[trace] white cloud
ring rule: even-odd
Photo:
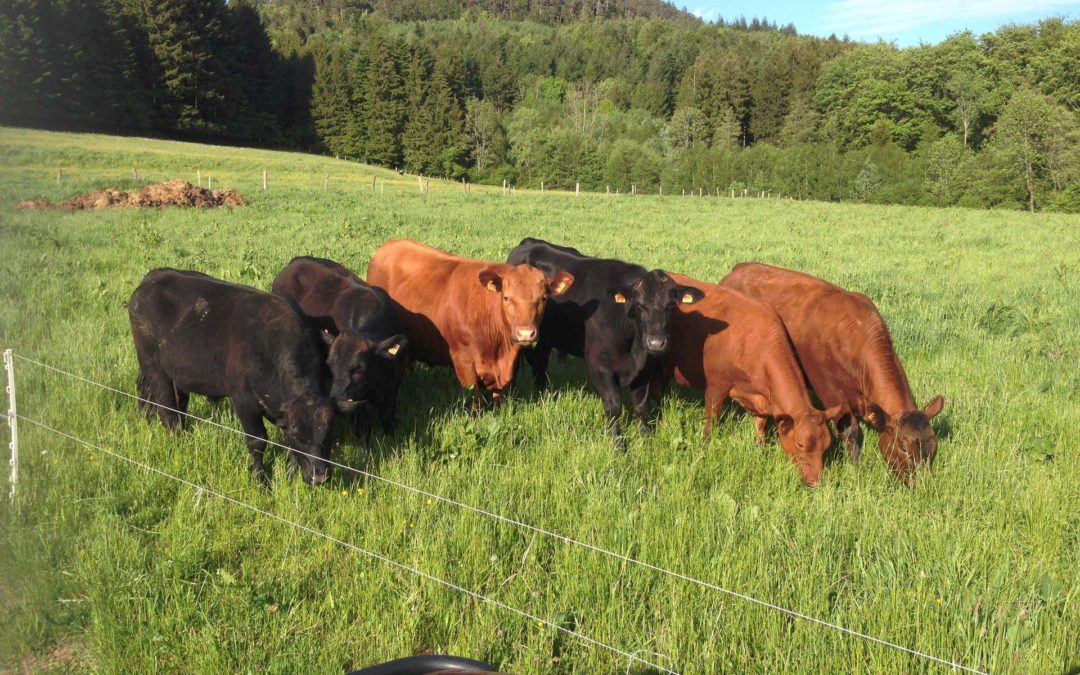
[[[845,33],[854,37],[886,35],[943,21],[962,19],[982,19],[1008,16],[1018,11],[1033,12],[1045,11],[1049,13],[1056,9],[1076,5],[1076,0],[1027,0],[1021,4],[1013,0],[912,0],[892,3],[881,0],[840,0],[829,4],[826,30],[839,34]]]
[[[691,9],[691,14],[705,21],[711,22],[718,18],[719,14],[718,10],[714,9],[699,8]]]

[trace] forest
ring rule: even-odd
[[[515,186],[668,194],[745,194],[820,200],[1080,212],[1080,21],[1049,18],[1031,25],[1008,25],[988,34],[957,33],[939,43],[900,49],[893,45],[799,35],[795,27],[762,19],[704,22],[660,0],[369,0],[8,0],[0,9],[0,124],[303,149],[428,175]]]

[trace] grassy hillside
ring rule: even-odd
[[[0,133],[0,346],[134,393],[136,368],[124,303],[147,269],[167,264],[265,288],[292,255],[333,257],[363,274],[370,254],[387,238],[410,237],[470,256],[500,259],[527,234],[714,280],[744,259],[793,266],[870,294],[888,320],[919,403],[940,392],[948,403],[935,425],[942,440],[937,465],[907,490],[891,479],[870,432],[862,465],[852,468],[837,452],[818,490],[805,489],[776,443],[759,450],[749,418],[732,409],[705,444],[700,395],[672,390],[655,436],[633,436],[627,454],[614,452],[579,360],[552,360],[552,395],[535,398],[527,372],[507,407],[473,419],[450,370],[417,368],[404,385],[399,433],[364,444],[343,431],[336,460],[949,660],[995,672],[1063,672],[1080,666],[1080,221],[1076,216],[707,198],[472,192],[432,180],[430,194],[420,194],[412,177],[319,157],[155,141],[2,129]],[[516,673],[623,673],[628,659],[564,637],[553,630],[22,423],[22,474],[16,508],[0,505],[0,665],[68,669],[84,664],[107,672],[332,672],[431,649],[477,657]],[[247,455],[239,437],[200,423],[177,435],[143,421],[133,401],[21,362],[17,366],[19,412],[89,441],[463,586],[680,672],[917,672],[936,669],[921,659],[379,483],[338,471],[329,486],[313,489],[274,471],[272,492],[263,492],[247,477]],[[214,187],[237,186],[250,200],[249,207],[204,211],[15,212],[10,205],[25,197],[65,198],[82,189],[132,184],[132,165],[143,181],[213,175]],[[238,428],[230,408],[194,399],[192,413]],[[385,182],[385,192],[369,189],[373,174]]]

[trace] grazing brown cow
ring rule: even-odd
[[[413,241],[397,240],[386,243],[375,252],[368,266],[367,281],[386,290],[395,303],[414,358],[432,365],[453,366],[460,383],[474,392],[474,411],[482,401],[481,386],[491,394],[493,403],[499,403],[506,387],[511,383],[518,354],[522,346],[536,344],[548,294],[559,296],[572,286],[573,276],[565,272],[557,272],[548,280],[539,269],[528,265],[513,265],[462,258]]]
[[[675,274],[669,274],[677,283],[702,290],[706,296],[693,305],[679,305],[672,316],[672,343],[663,361],[662,374],[655,382],[660,392],[673,375],[678,383],[705,392],[705,437],[709,435],[713,423],[726,399],[731,397],[754,417],[758,442],[764,446],[768,418],[774,418],[782,447],[799,469],[805,484],[818,485],[823,468],[823,456],[833,440],[826,421],[835,411],[820,411],[813,406],[801,371],[780,318],[768,305],[727,288]]]
[[[937,440],[929,421],[943,409],[943,398],[937,395],[921,410],[917,409],[905,372],[893,346],[887,326],[871,300],[861,293],[849,292],[821,279],[802,273],[758,263],[743,263],[736,266],[720,283],[773,305],[785,324],[811,387],[823,404],[839,409],[839,414],[833,418],[854,462],[861,452],[862,434],[858,420],[864,420],[878,431],[880,451],[899,479],[906,483],[915,467],[923,461],[932,461],[937,452]]]

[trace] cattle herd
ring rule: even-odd
[[[531,367],[537,391],[548,387],[547,368],[552,350],[584,358],[589,380],[599,395],[617,447],[626,448],[621,425],[623,388],[628,389],[635,417],[646,431],[653,422],[649,410],[671,380],[704,392],[706,437],[727,398],[732,398],[754,417],[758,443],[765,444],[768,419],[773,419],[781,445],[810,486],[820,482],[824,455],[832,442],[831,420],[854,462],[859,458],[863,421],[878,431],[880,451],[898,479],[907,483],[918,464],[934,460],[938,443],[929,422],[944,406],[939,395],[919,410],[885,324],[870,298],[803,273],[756,263],[739,264],[717,284],[612,259],[591,258],[574,249],[527,237],[509,253],[506,263],[467,259],[409,240],[390,241],[377,250],[369,263],[366,283],[337,262],[311,257],[295,257],[274,279],[271,294],[190,271],[159,268],[148,273],[129,300],[129,317],[139,365],[138,385],[142,408],[170,428],[181,427],[190,394],[230,399],[245,432],[252,473],[264,481],[265,419],[282,428],[290,472],[298,470],[307,484],[320,484],[328,478],[331,428],[335,415],[350,415],[358,436],[371,433],[364,404],[374,409],[385,432],[393,432],[400,385],[412,361],[453,368],[460,384],[471,391],[472,411],[503,401],[521,354]]]

